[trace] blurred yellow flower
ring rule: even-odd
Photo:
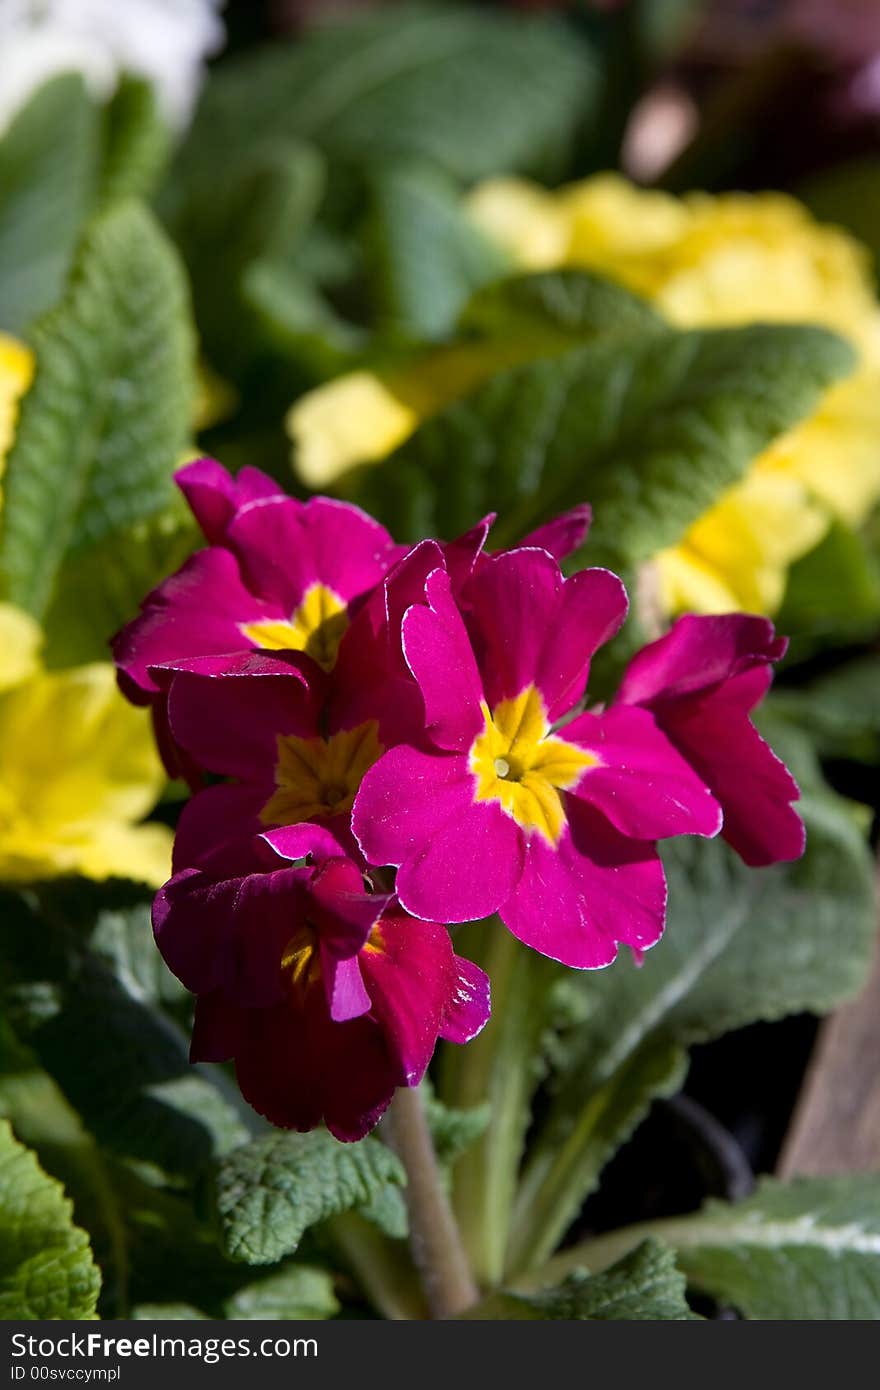
[[[754,322],[813,322],[844,334],[860,353],[860,367],[850,378],[827,392],[815,414],[758,457],[744,481],[731,489],[689,531],[679,545],[657,556],[662,599],[668,610],[714,612],[739,607],[772,612],[782,599],[788,566],[817,543],[834,515],[853,526],[863,520],[880,495],[880,309],[874,296],[866,251],[842,230],[817,224],[800,204],[784,195],[692,195],[681,200],[660,192],[639,190],[616,175],[602,175],[553,193],[516,179],[491,180],[476,189],[468,200],[472,216],[525,269],[577,266],[597,270],[652,300],[670,321],[684,328],[733,326]]]
[[[77,872],[96,879],[124,877],[159,886],[170,873],[171,832],[161,825],[137,825],[153,808],[164,784],[164,775],[154,745],[148,711],[132,708],[117,690],[112,664],[97,663],[59,672],[43,672],[36,661],[40,632],[29,617],[6,604],[0,607],[0,880],[22,882]]]
[[[0,331],[0,476],[2,476],[5,459],[13,440],[21,398],[30,386],[34,372],[34,356],[28,347]]]

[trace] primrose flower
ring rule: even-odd
[[[658,837],[687,833],[714,836],[721,828],[721,808],[699,777],[665,737],[647,710],[621,707],[602,715],[584,712],[565,722],[581,701],[593,652],[618,630],[627,609],[621,581],[606,570],[586,570],[565,581],[553,556],[540,549],[518,549],[486,560],[465,584],[459,610],[448,572],[436,569],[426,579],[423,602],[410,607],[403,619],[403,650],[425,704],[425,736],[418,745],[402,744],[390,750],[368,771],[355,798],[351,828],[368,862],[397,867],[396,892],[401,904],[416,917],[453,922],[483,918],[497,910],[513,933],[528,945],[573,967],[592,968],[609,964],[622,942],[640,951],[655,943],[664,927],[665,883],[655,844]]]
[[[163,695],[150,668],[182,658],[238,652],[249,649],[302,651],[326,671],[334,666],[340,642],[358,600],[374,588],[399,553],[385,529],[357,508],[322,496],[303,503],[283,493],[273,481],[257,469],[246,468],[234,479],[215,461],[204,458],[181,469],[175,477],[209,543],[145,598],[141,614],[118,633],[112,644],[123,690],[136,703],[152,703],[167,765],[176,770],[174,743],[168,738]]]
[[[238,1080],[247,1102],[277,1126],[309,1131],[323,1121],[339,1140],[359,1140],[377,1123],[398,1086],[415,1086],[421,1080],[439,1038],[464,1044],[481,1030],[489,1014],[489,982],[481,970],[454,953],[446,927],[408,917],[392,896],[367,891],[362,870],[325,829],[305,824],[267,834],[176,875],[157,895],[153,912],[156,940],[167,963],[197,998],[191,1060],[234,1061]]]
[[[41,634],[32,620],[16,609],[0,606],[0,879],[21,883],[76,872],[99,880],[116,875],[158,885],[167,877],[171,860],[171,834],[164,826],[137,824],[152,810],[165,780],[145,713],[128,706],[116,688],[113,667],[103,662],[54,673],[42,672],[36,659]]]
[[[723,835],[748,865],[759,866],[799,858],[805,846],[804,825],[791,803],[799,797],[797,784],[751,723],[750,712],[766,694],[771,680],[771,664],[784,655],[788,640],[776,637],[770,621],[751,615],[732,614],[718,617],[684,616],[664,636],[642,649],[630,662],[616,697],[617,706],[640,706],[650,710],[660,728],[708,786],[724,810]]]

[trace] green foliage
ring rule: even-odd
[[[661,330],[665,323],[648,302],[611,280],[585,270],[562,269],[558,271],[512,276],[485,287],[472,296],[461,315],[459,326],[462,332],[492,339],[522,338],[536,344],[535,356],[547,345],[561,349],[601,335],[627,336]]]
[[[880,1175],[863,1174],[828,1178],[797,1179],[787,1184],[765,1178],[751,1197],[735,1205],[712,1200],[698,1214],[631,1227],[590,1242],[552,1263],[556,1266],[582,1258],[597,1269],[653,1233],[675,1249],[677,1263],[694,1287],[738,1309],[749,1318],[779,1320],[877,1320],[880,1303]],[[553,1280],[556,1270],[548,1266],[546,1277]]]
[[[856,637],[873,633],[880,619],[880,566],[861,536],[840,522],[834,522],[820,544],[790,567],[783,603],[778,616],[778,629],[804,637],[825,636],[839,645],[844,635]]]
[[[0,554],[5,597],[42,618],[64,578],[64,564],[166,507],[171,498],[171,476],[186,443],[193,400],[192,335],[187,314],[187,294],[175,254],[147,211],[133,203],[120,203],[94,220],[83,242],[65,298],[32,331],[37,357],[37,378],[25,400],[5,479]]]
[[[396,533],[412,537],[428,534],[456,535],[489,509],[500,510],[495,544],[509,543],[535,523],[585,498],[593,504],[595,520],[589,547],[591,562],[619,565],[642,560],[678,540],[686,529],[777,435],[811,411],[821,390],[852,367],[852,353],[842,340],[821,329],[783,325],[695,332],[659,328],[623,338],[608,336],[553,358],[501,372],[476,391],[428,420],[384,462],[365,471],[352,487],[355,500],[381,515]]]
[[[161,115],[154,85],[148,81],[125,73],[104,112],[104,139],[99,194],[102,201],[131,197],[148,197],[155,190],[171,152],[171,133]]]
[[[650,1237],[606,1271],[592,1276],[584,1271],[572,1273],[557,1286],[529,1294],[503,1292],[491,1295],[466,1317],[474,1319],[519,1320],[691,1320],[695,1318],[685,1299],[685,1277],[676,1266],[675,1253],[656,1239]]]
[[[796,688],[781,687],[774,695],[769,707],[772,713],[793,721],[809,735],[822,756],[844,757],[873,764],[880,760],[880,656],[866,655],[843,663],[826,673]]]
[[[0,141],[0,329],[16,334],[26,331],[34,319],[55,304],[60,297],[79,235],[97,187],[100,152],[99,116],[78,76],[66,75],[53,79],[17,114]]]
[[[675,1094],[683,1083],[687,1069],[687,1055],[676,1042],[650,1039],[624,1061],[611,1077],[595,1089],[579,1110],[565,1111],[566,1128],[557,1121],[553,1146],[541,1146],[533,1153],[518,1191],[511,1221],[511,1235],[506,1258],[507,1269],[515,1272],[548,1258],[578,1214],[586,1198],[597,1188],[604,1165],[637,1129],[656,1098]]]
[[[94,1317],[101,1275],[91,1257],[87,1234],[73,1224],[71,1204],[60,1185],[40,1169],[34,1155],[16,1141],[8,1124],[0,1120],[0,1319],[84,1319]]]
[[[808,849],[802,861],[757,872],[749,870],[721,843],[681,842],[663,851],[670,891],[666,934],[640,967],[623,958],[605,975],[567,976],[559,987],[583,1021],[572,1028],[555,1049],[554,1096],[531,1146],[517,1202],[508,1259],[515,1272],[548,1257],[619,1142],[627,1137],[654,1095],[669,1093],[681,1069],[680,1049],[752,1022],[807,1010],[822,1013],[857,990],[867,973],[874,930],[873,874],[869,852],[849,806],[820,785],[805,792],[801,806],[808,828]]]
[[[373,204],[368,233],[370,283],[381,321],[395,336],[432,340],[451,332],[462,308],[475,288],[500,276],[507,268],[506,259],[466,217],[456,183],[431,166],[402,163],[381,166],[370,178]]]
[[[108,659],[110,638],[135,615],[143,598],[165,577],[175,571],[202,540],[189,512],[175,494],[170,506],[155,516],[118,531],[94,545],[71,552],[65,560],[48,609],[43,618],[45,637],[45,660],[48,667],[62,668],[88,661]]]
[[[376,1199],[389,1187],[398,1188],[404,1181],[403,1171],[395,1155],[381,1141],[370,1137],[355,1144],[342,1144],[323,1130],[304,1134],[277,1132],[238,1148],[219,1164],[216,1175],[216,1204],[226,1250],[232,1258],[251,1264],[268,1264],[295,1252],[306,1229],[334,1214],[362,1208],[373,1217],[386,1215],[387,1207]]]
[[[176,1180],[194,1177],[216,1153],[225,1152],[247,1136],[237,1110],[213,1081],[223,1084],[222,1073],[189,1065],[186,1033],[152,1004],[142,983],[114,972],[107,953],[121,952],[120,936],[127,935],[129,952],[137,935],[149,939],[149,915],[140,890],[116,886],[117,902],[95,911],[84,889],[74,884],[36,895],[7,894],[3,901],[4,930],[0,962],[0,982],[6,1013],[20,1039],[28,1045],[102,1146],[118,1155],[137,1160]],[[95,932],[100,950],[92,949],[89,938]]]
[[[543,171],[560,159],[592,95],[592,67],[588,52],[575,35],[552,22],[486,14],[462,6],[435,8],[410,4],[315,31],[295,45],[278,46],[228,62],[207,88],[179,168],[182,179],[218,174],[231,154],[272,134],[308,139],[339,161],[375,164],[396,156],[421,157],[464,181],[502,171]]]

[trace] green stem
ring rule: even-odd
[[[469,926],[456,936],[456,948],[486,969],[492,983],[492,1018],[479,1037],[461,1049],[449,1047],[444,1050],[440,1090],[445,1104],[465,1109],[489,1102],[491,1119],[483,1136],[460,1160],[454,1172],[453,1201],[456,1214],[477,1279],[489,1287],[499,1282],[503,1274],[508,1232],[530,1111],[530,1100],[536,1084],[536,1058],[546,1018],[546,1000],[557,971],[554,964],[523,948],[497,919]]]
[[[400,1088],[385,1119],[385,1130],[407,1173],[406,1196],[410,1228],[410,1242],[414,1262],[421,1275],[429,1310],[433,1318],[454,1317],[478,1301],[479,1295],[445,1189],[427,1120],[422,1095],[417,1088]]]
[[[391,1320],[424,1320],[428,1314],[413,1264],[402,1244],[383,1235],[377,1227],[357,1213],[349,1212],[334,1217],[327,1224],[328,1232],[373,1307],[385,1318]]]

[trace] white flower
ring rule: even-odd
[[[41,84],[64,71],[80,72],[92,94],[101,99],[111,94],[124,71],[147,79],[154,84],[163,114],[178,129],[189,120],[199,88],[204,59],[221,48],[225,34],[218,12],[224,0],[0,0],[0,132]]]

